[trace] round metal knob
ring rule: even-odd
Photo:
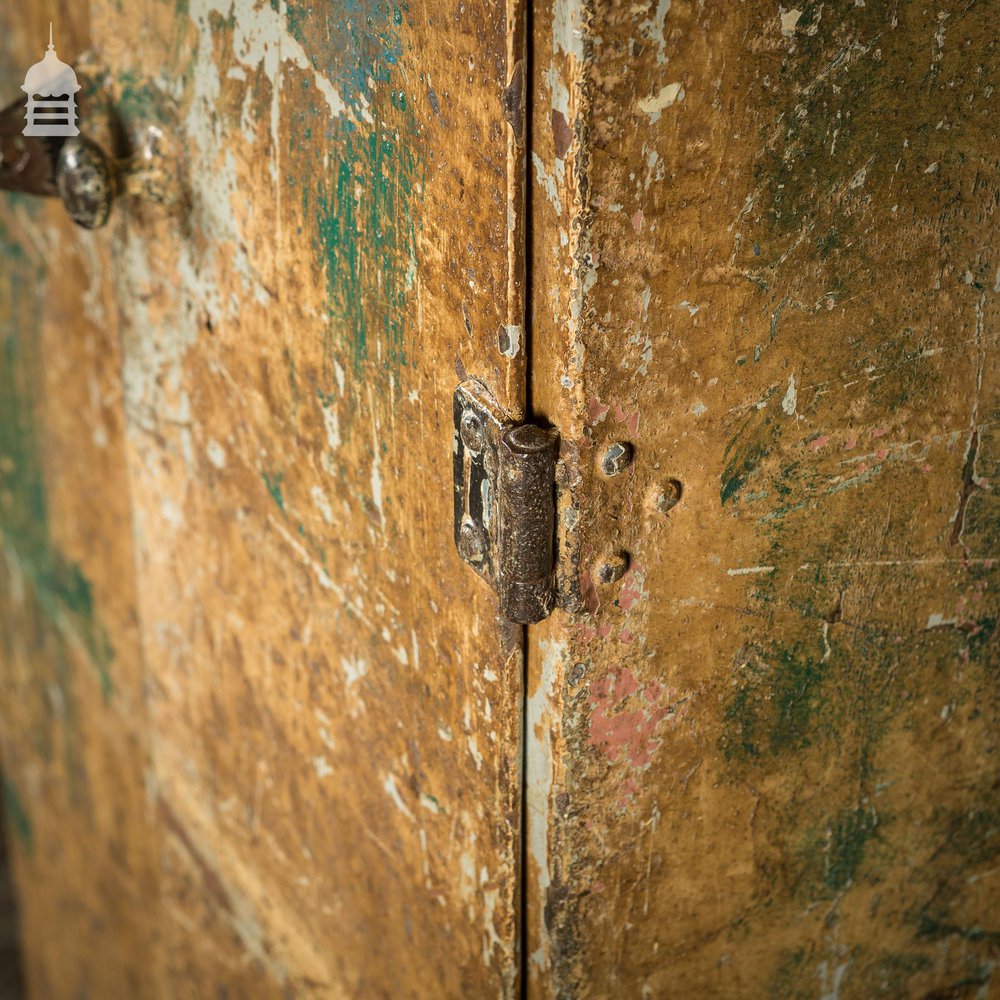
[[[56,165],[56,184],[59,195],[70,217],[78,224],[87,229],[98,229],[107,222],[115,192],[115,182],[111,166],[106,156],[96,143],[82,136],[76,136],[65,140],[59,152]]]
[[[100,82],[86,89],[81,107],[89,112],[80,118],[87,134],[62,137],[24,133],[26,98],[20,98],[0,112],[0,190],[60,198],[71,218],[83,228],[96,229],[106,225],[114,202],[120,198],[171,209],[180,199],[177,152],[158,124],[133,122],[126,130],[114,110],[112,98]],[[85,81],[102,79],[102,75],[88,63],[88,57],[82,57],[78,75]]]

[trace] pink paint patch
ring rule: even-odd
[[[604,639],[609,637],[612,630],[612,626],[609,622],[598,627],[580,624],[577,628],[577,634],[586,646],[597,638]]]
[[[654,681],[644,689],[643,694],[647,701],[654,703],[659,701],[665,690],[662,684],[658,681]]]
[[[925,473],[931,473],[932,471],[932,467],[930,464],[926,464],[922,466],[922,471]]]
[[[643,587],[644,575],[639,566],[635,566],[625,574],[617,603],[623,611],[631,611],[643,596]]]
[[[881,448],[876,451],[876,457],[881,461],[886,459],[888,455],[888,450],[884,448]]]
[[[638,410],[628,414],[620,405],[615,404],[615,419],[617,423],[622,423],[626,424],[633,435],[638,434],[639,415]]]
[[[633,777],[628,777],[622,785],[623,794],[619,798],[617,803],[620,809],[628,806],[640,792],[640,787]]]
[[[590,685],[589,700],[592,710],[590,718],[590,745],[601,749],[610,764],[623,759],[632,768],[643,768],[650,763],[661,742],[658,730],[663,722],[674,726],[684,714],[686,702],[676,703],[672,691],[655,682],[640,691],[639,682],[627,667],[617,667]]]
[[[868,470],[868,466],[864,463],[860,463],[857,469],[858,474],[864,474]]]
[[[636,233],[640,233],[641,231],[644,219],[642,211],[637,211],[631,221]]]
[[[809,447],[815,452],[817,452],[828,444],[830,439],[828,435],[824,435],[814,439],[809,443]]]
[[[848,450],[853,449],[856,445],[856,437],[851,437],[846,439],[843,446],[843,450]]]
[[[875,439],[885,436],[889,430],[887,427],[880,427],[873,430],[871,436]]]
[[[591,397],[588,402],[588,419],[590,424],[594,425],[604,419],[610,410],[610,406],[604,404],[596,397]]]

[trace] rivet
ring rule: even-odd
[[[615,552],[606,554],[600,558],[597,564],[595,574],[599,582],[603,584],[614,583],[623,577],[629,566],[629,555],[624,552]]]
[[[616,476],[625,470],[631,462],[634,454],[633,446],[627,442],[613,442],[604,452],[600,461],[600,468],[607,477]]]
[[[677,479],[669,479],[661,486],[655,489],[652,495],[652,506],[657,512],[665,514],[679,502],[682,494],[682,484]]]
[[[480,563],[485,555],[485,538],[481,529],[472,522],[464,522],[461,527],[459,537],[459,552],[464,559],[472,563]]]
[[[460,424],[460,430],[463,443],[468,450],[477,453],[481,451],[485,442],[485,433],[481,419],[472,409],[466,409],[462,416]]]

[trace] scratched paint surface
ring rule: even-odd
[[[660,3],[555,4],[535,14],[532,400],[564,433],[564,456],[579,478],[562,517],[577,526],[581,612],[557,615],[537,629],[528,656],[528,968],[536,996],[991,997],[998,954],[997,616],[1000,279],[996,210],[1000,181],[994,89],[1000,75],[994,5],[987,3]],[[615,439],[636,445],[634,469],[610,481],[594,473],[595,458]],[[632,567],[617,584],[596,584],[591,568],[606,547],[628,550]]]
[[[62,976],[60,995],[141,996],[142,988],[109,987],[83,958],[89,937],[70,961],[41,939],[44,909],[51,943],[71,934],[53,904],[75,897],[54,887],[72,854],[52,860],[85,820],[69,807],[53,816],[32,768],[68,797],[72,781],[33,739],[69,739],[42,712],[46,690],[89,686],[72,704],[83,752],[119,755],[116,783],[90,769],[79,779],[99,811],[114,812],[117,795],[129,798],[137,841],[149,847],[149,880],[132,900],[156,935],[132,945],[137,968],[161,970],[142,986],[168,996],[509,996],[516,992],[520,777],[521,632],[499,624],[492,595],[470,581],[453,548],[450,505],[451,395],[464,370],[475,371],[512,411],[524,404],[524,352],[501,354],[497,331],[520,321],[520,252],[507,252],[521,212],[501,98],[511,74],[510,41],[517,5],[360,0],[333,5],[215,0],[130,5],[92,0],[75,43],[107,64],[125,134],[147,122],[161,125],[184,156],[174,213],[132,202],[118,207],[110,228],[94,235],[70,232],[56,207],[3,203],[3,277],[31,294],[0,306],[9,348],[0,370],[5,428],[0,457],[22,475],[0,509],[5,562],[3,667],[31,694],[4,707],[7,822],[23,842],[16,857],[35,995],[50,996],[47,977]],[[102,366],[96,392],[117,421],[110,441],[65,403],[90,392],[76,366]],[[16,29],[3,51],[4,79],[16,77],[37,25],[10,13]],[[36,259],[61,241],[76,270],[38,275]],[[39,325],[64,356],[57,388],[33,337]],[[119,931],[128,909],[100,910],[101,894],[89,889],[87,916]],[[47,498],[58,487],[88,495],[85,521]],[[142,754],[121,751],[122,732],[144,733]],[[108,550],[121,555],[118,575],[99,561]],[[72,481],[58,460],[77,445]],[[37,862],[44,827],[50,869]],[[71,660],[59,644],[72,628]],[[116,475],[102,476],[110,448]],[[137,709],[127,724],[110,712]],[[139,705],[122,700],[131,682]]]

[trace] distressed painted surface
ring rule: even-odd
[[[522,268],[519,148],[504,120],[503,97],[523,37],[517,4],[361,1],[332,5],[216,0],[127,5],[93,0],[74,51],[90,46],[109,69],[126,134],[149,122],[162,124],[182,152],[181,207],[172,215],[133,202],[119,207],[108,231],[71,234],[57,207],[3,202],[3,279],[24,293],[3,298],[2,437],[2,493],[4,674],[20,687],[3,709],[9,826],[23,832],[15,863],[28,918],[29,974],[35,995],[166,996],[510,996],[516,991],[520,780],[521,633],[499,623],[491,594],[470,584],[452,544],[450,503],[451,393],[465,370],[476,372],[512,411],[523,406]],[[3,45],[4,80],[18,75],[36,27],[25,14],[5,14],[17,29]],[[127,928],[137,939],[119,944],[148,982],[115,986],[129,964],[106,943]],[[117,841],[71,798],[77,784],[99,815],[124,824]],[[102,878],[137,897],[103,907]],[[133,826],[140,861],[123,864],[121,841]],[[115,873],[104,870],[101,852],[119,854]],[[75,919],[94,924],[75,939]]]
[[[159,907],[155,836],[146,785],[150,763],[141,648],[136,619],[116,316],[103,275],[111,269],[107,246],[80,237],[58,206],[5,197],[0,212],[0,671],[3,693],[0,721],[4,813],[20,897],[25,974],[35,996],[147,996],[156,993],[158,958],[154,945]],[[10,61],[10,51],[31,52],[27,40],[47,31],[40,18],[0,13],[0,93],[15,94],[25,68]],[[87,37],[67,18],[65,45],[81,45]]]
[[[26,974],[38,996],[77,995],[84,987],[104,995],[147,996],[146,980],[156,963],[151,951],[157,905],[155,851],[145,786],[148,758],[141,662],[133,599],[130,538],[127,533],[105,538],[100,527],[108,521],[128,523],[114,331],[94,322],[83,291],[97,291],[90,305],[98,309],[100,292],[91,281],[101,259],[50,237],[66,231],[54,215],[49,223],[24,202],[11,213],[24,242],[13,242],[13,228],[0,221],[4,313],[0,362],[0,644],[4,697],[0,745],[4,766],[3,803],[21,892]],[[71,357],[62,351],[67,326],[81,338]],[[53,270],[65,290],[53,295]],[[121,930],[112,937],[103,930],[108,924]]]
[[[535,996],[985,997],[993,994],[999,947],[996,594],[1000,293],[996,3],[701,3],[665,0],[629,5],[559,3],[536,11],[533,134],[533,403],[563,431],[565,456],[579,481],[564,518],[578,519],[582,613],[557,615],[534,632],[528,657],[528,967]],[[609,481],[593,471],[604,446],[618,439],[636,445],[634,469]],[[607,545],[631,553],[631,570],[615,585],[596,584],[590,570]]]

